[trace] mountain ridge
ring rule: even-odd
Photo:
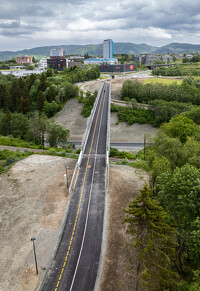
[[[15,57],[23,55],[31,55],[37,58],[45,57],[49,57],[51,48],[57,48],[62,47],[65,51],[67,55],[82,55],[87,54],[95,56],[102,55],[103,49],[103,44],[88,44],[86,45],[72,45],[48,46],[36,47],[34,48],[15,51],[0,51],[0,60],[6,60]],[[173,53],[177,54],[179,53],[183,53],[200,52],[200,44],[196,45],[187,43],[171,43],[164,46],[158,47],[148,45],[144,43],[142,44],[136,44],[129,42],[115,42],[114,45],[114,53],[119,54],[123,53],[128,54],[147,54],[152,53],[156,54]]]

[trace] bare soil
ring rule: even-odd
[[[42,269],[47,267],[48,263],[56,242],[59,230],[63,217],[68,198],[66,186],[64,183],[65,163],[67,163],[69,168],[68,173],[71,177],[76,160],[58,157],[37,155],[33,155],[15,164],[9,172],[0,176],[0,260],[1,264],[0,273],[0,290],[18,291],[30,291],[36,290],[42,275],[43,271]],[[36,274],[33,252],[33,248],[31,240],[32,236],[36,238],[35,242],[39,271],[39,275]]]
[[[86,128],[87,122],[87,118],[84,118],[81,114],[82,109],[84,104],[79,103],[77,99],[70,99],[60,112],[55,115],[55,121],[62,125],[66,128],[70,129],[70,140],[81,141]],[[147,124],[141,124],[143,125],[137,124],[129,125],[125,122],[120,123],[117,125],[118,120],[117,113],[111,113],[111,126],[110,130],[111,136],[111,141],[116,142],[130,142],[134,143],[135,142],[142,143],[144,140],[144,134],[150,134],[152,137],[156,135],[157,129],[151,125]],[[112,87],[112,98],[119,99],[116,94],[120,95],[120,90],[124,81],[128,79],[115,79],[111,81]],[[99,89],[100,85],[100,81],[90,81],[85,84],[87,90],[95,91]],[[137,80],[142,80],[146,78],[141,78]]]
[[[74,98],[75,99],[70,99],[60,112],[57,113],[54,118],[56,122],[62,125],[66,128],[70,130],[70,139],[73,140],[82,140],[82,136],[84,133],[86,128],[87,122],[87,118],[84,118],[81,114],[83,108],[83,104],[78,102],[78,100]]]
[[[130,237],[126,233],[126,226],[121,223],[125,214],[122,208],[126,208],[129,202],[133,201],[139,192],[147,178],[142,172],[126,166],[121,166],[111,165],[110,170],[110,189],[108,201],[109,212],[107,226],[107,239],[106,250],[104,260],[104,265],[100,287],[100,291],[133,291],[135,286],[136,272],[137,256],[134,249],[126,246],[130,241]]]
[[[110,135],[111,141],[116,142],[124,142],[139,143],[143,143],[144,141],[144,135],[146,134],[150,134],[152,138],[156,135],[157,131],[156,127],[155,129],[151,124],[140,124],[136,123],[132,125],[129,125],[125,122],[120,122],[118,125],[118,114],[115,112],[111,114]]]
[[[0,274],[0,290],[4,291],[7,290],[31,291],[37,288],[44,270],[47,266],[57,240],[59,230],[63,217],[68,197],[64,180],[65,169],[64,164],[67,162],[69,168],[68,173],[71,179],[71,177],[76,160],[49,156],[33,155],[15,164],[9,172],[0,176],[0,232],[1,236],[0,245],[0,259],[1,263]],[[146,178],[141,172],[137,173],[135,169],[125,166],[121,166],[111,165],[110,180],[109,205],[109,212],[107,232],[107,239],[105,261],[100,291],[119,290],[130,291],[132,288],[135,276],[135,256],[134,251],[130,254],[126,246],[129,239],[125,232],[125,225],[121,224],[124,214],[122,208],[126,207],[129,202],[134,199],[139,190],[142,186]],[[35,242],[39,271],[39,275],[36,274],[31,237],[37,238]]]

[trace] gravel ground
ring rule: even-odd
[[[0,290],[18,291],[31,291],[36,290],[41,278],[44,268],[46,268],[53,250],[55,246],[59,230],[68,198],[64,182],[65,164],[67,161],[69,168],[68,172],[71,179],[74,166],[76,161],[75,160],[57,157],[37,155],[33,155],[15,164],[9,172],[0,176],[0,233],[1,237],[0,244],[0,259],[1,263],[0,274]],[[110,179],[109,206],[106,250],[100,291],[119,290],[129,291],[134,281],[135,275],[135,255],[132,251],[131,256],[126,247],[129,238],[125,233],[125,226],[121,224],[122,218],[124,214],[122,209],[133,199],[143,184],[145,179],[143,173],[138,173],[132,168],[125,166],[121,166],[111,165]],[[31,237],[36,237],[36,249],[39,271],[39,275],[36,276]]]
[[[109,209],[108,211],[107,234],[107,239],[103,270],[100,287],[100,291],[133,291],[136,277],[136,271],[137,257],[134,249],[130,250],[126,246],[130,239],[130,238],[126,233],[126,226],[121,223],[125,214],[123,208],[127,207],[128,203],[135,199],[136,196],[139,192],[147,178],[142,172],[127,166],[111,165],[110,170],[110,189],[108,199],[108,205]]]
[[[132,125],[128,125],[126,122],[122,122],[118,124],[117,125],[118,119],[118,114],[119,113],[115,112],[111,114],[110,135],[111,141],[114,142],[124,142],[139,143],[143,143],[144,141],[144,134],[150,134],[152,138],[156,135],[157,131],[158,130],[151,125],[149,124],[140,124],[136,123]]]
[[[19,291],[35,291],[43,272],[41,268],[46,268],[57,239],[58,231],[62,221],[68,197],[66,186],[64,183],[65,165],[63,164],[68,163],[69,171],[69,177],[71,177],[76,160],[58,157],[37,155],[33,155],[25,159],[16,163],[8,173],[0,175],[0,260],[1,264],[0,273],[0,290]],[[35,269],[32,243],[30,239],[36,236],[36,249],[39,271],[39,275],[35,275]]]
[[[87,118],[84,118],[81,114],[81,112],[83,108],[83,104],[78,102],[78,100],[74,98],[74,99],[69,100],[62,110],[56,114],[54,118],[56,122],[62,125],[70,130],[70,139],[73,140],[82,140],[82,135],[84,134],[87,124]]]

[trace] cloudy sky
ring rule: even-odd
[[[173,42],[187,42],[195,44],[200,44],[200,0],[117,0],[112,1],[104,0],[39,0],[0,0],[0,51],[9,50],[13,51],[26,48],[49,45],[76,44],[83,44],[100,43],[107,38],[112,38],[114,42],[123,42],[144,43],[156,46],[161,46]]]

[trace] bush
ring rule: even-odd
[[[77,149],[76,152],[76,154],[80,154],[81,150],[82,149]]]
[[[112,148],[111,146],[110,151],[110,157],[118,157],[122,158],[126,159],[124,158],[131,159],[136,159],[136,155],[134,153],[130,153],[125,151],[121,151],[121,152],[116,149],[117,148]]]

